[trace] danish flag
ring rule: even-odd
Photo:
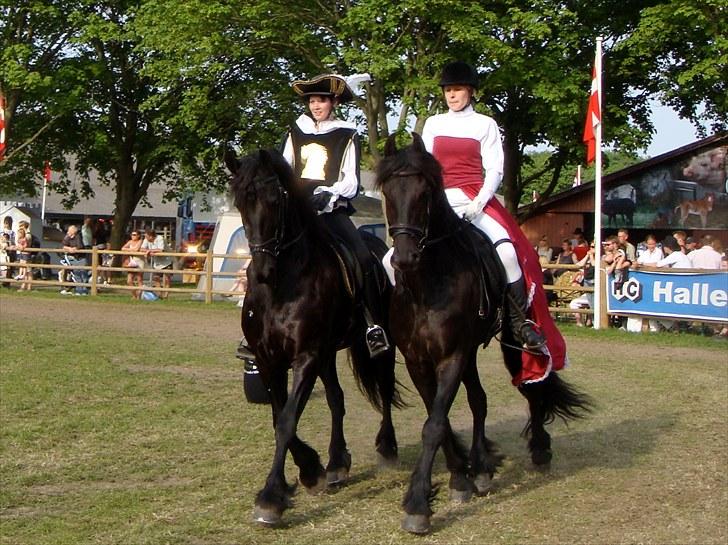
[[[595,131],[597,127],[601,122],[600,103],[600,99],[598,90],[597,69],[595,65],[592,74],[591,91],[589,100],[583,138],[584,143],[587,145],[587,156],[586,161],[588,165],[596,159],[596,135]]]

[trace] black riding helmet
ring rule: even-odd
[[[478,75],[474,68],[467,63],[460,61],[456,61],[448,64],[443,68],[439,84],[440,88],[451,85],[467,85],[477,89],[478,87]]]

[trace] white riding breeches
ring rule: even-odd
[[[504,267],[508,284],[518,281],[522,277],[522,272],[518,262],[515,250],[506,230],[496,220],[484,213],[481,213],[472,220],[472,224],[485,234],[494,245],[497,253]],[[445,190],[446,196],[452,208],[458,216],[462,216],[466,207],[471,201],[462,190],[455,188]],[[390,248],[383,258],[382,262],[391,284],[395,286],[395,278],[394,269],[391,264],[391,258],[395,248]]]
[[[487,236],[494,245],[497,253],[504,267],[508,284],[518,281],[522,275],[521,269],[519,265],[514,247],[505,228],[494,219],[482,212],[470,222]],[[452,208],[458,216],[462,216],[467,206],[471,201],[460,188],[450,188],[445,190],[446,196]]]

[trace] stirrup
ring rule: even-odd
[[[373,358],[380,355],[390,349],[390,345],[385,332],[381,326],[374,324],[367,328],[365,337],[370,356]]]
[[[255,356],[252,352],[250,348],[247,344],[245,338],[242,338],[237,348],[236,353],[236,358],[246,361],[250,361],[255,362]]]
[[[537,324],[531,320],[528,319],[523,321],[520,328],[520,334],[524,350],[538,352],[544,347],[546,341],[544,337],[536,328]]]

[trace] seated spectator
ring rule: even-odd
[[[631,265],[631,261],[627,257],[625,248],[620,242],[617,236],[614,235],[607,238],[605,245],[605,253],[603,259],[606,266],[606,273],[613,276],[616,290],[619,290],[626,279],[628,270]]]
[[[169,251],[165,240],[162,235],[157,235],[153,229],[147,229],[145,232],[145,237],[141,247],[142,251],[145,252],[147,260],[155,270],[152,279],[154,286],[168,288],[171,286],[171,276],[163,271],[171,270],[173,263],[173,257],[158,255]],[[158,294],[161,299],[167,298],[169,294],[166,290]]]
[[[689,253],[687,257],[688,257],[693,268],[700,269],[708,269],[712,270],[721,268],[721,254],[715,250],[716,240],[709,235],[705,235],[701,240],[701,246],[700,248]],[[720,241],[716,242],[720,246]]]
[[[574,233],[575,237],[571,242],[572,244],[572,250],[575,255],[574,262],[579,261],[584,258],[587,254],[589,249],[589,245],[581,229],[577,228]]]
[[[144,261],[138,256],[126,256],[122,266],[133,269],[127,275],[127,285],[137,287],[143,287],[143,273],[139,271],[144,267]],[[142,239],[139,231],[136,230],[131,233],[130,238],[121,248],[122,251],[133,252],[141,252]],[[136,299],[140,298],[140,290],[132,290],[132,297]]]
[[[625,228],[621,228],[618,230],[617,237],[620,245],[624,251],[627,259],[633,264],[636,260],[636,250],[634,246],[628,241],[629,235],[629,230]]]
[[[539,256],[539,261],[542,269],[543,281],[543,285],[554,285],[554,279],[552,269],[544,267],[550,263],[546,256]],[[553,289],[545,290],[547,301],[550,305],[554,303],[558,300],[558,295]]]
[[[539,241],[535,249],[539,257],[545,257],[548,263],[552,262],[553,254],[553,249],[549,246],[549,242],[547,236],[543,235]]]
[[[671,236],[664,238],[662,245],[662,249],[665,257],[656,264],[657,267],[662,267],[677,268],[681,269],[686,268],[692,268],[691,263],[687,255],[682,252],[678,240]]]
[[[635,264],[635,268],[645,265],[650,266],[656,266],[659,261],[664,257],[662,250],[658,248],[656,239],[653,234],[648,234],[645,240],[646,249],[640,253]]]
[[[578,260],[576,259],[572,249],[572,245],[570,239],[563,239],[561,246],[562,250],[557,257],[556,262],[558,264],[567,265],[571,265],[575,264]],[[554,277],[558,278],[561,275],[569,269],[554,269]]]
[[[595,244],[592,240],[587,255],[576,264],[582,268],[581,285],[585,287],[593,287],[596,268]],[[573,310],[588,308],[594,308],[594,292],[584,292],[582,295],[574,299],[569,303],[569,307]],[[581,313],[575,313],[574,315],[577,327],[581,327],[585,326],[590,327],[592,323],[589,319],[583,321]]]

